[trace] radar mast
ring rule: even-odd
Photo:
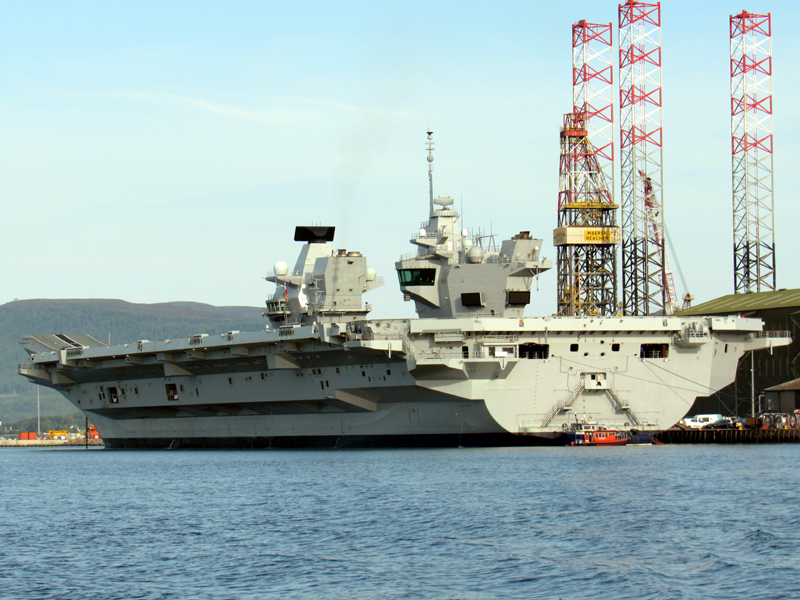
[[[429,164],[429,194],[430,214],[432,215],[434,211],[433,192],[433,182],[432,178],[433,168],[433,162],[434,158],[432,153],[434,149],[434,143],[432,140],[433,131],[427,131],[427,143],[428,153],[427,160]]]

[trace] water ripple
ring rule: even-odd
[[[800,487],[793,446],[666,446],[662,447],[591,449],[560,448],[296,452],[118,452],[17,449],[0,452],[5,487],[0,497],[0,597],[27,599],[142,599],[259,600],[274,598],[483,600],[489,598],[636,599],[673,600],[800,597],[797,551],[799,518],[794,508]]]

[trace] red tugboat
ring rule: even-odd
[[[588,422],[579,422],[572,424],[567,434],[571,445],[602,446],[609,446],[626,445],[631,441],[631,437],[629,433],[613,430],[609,430],[604,426]]]

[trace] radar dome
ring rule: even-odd
[[[377,274],[375,269],[371,267],[368,267],[366,273],[366,280],[369,281],[374,281],[376,280],[376,276]]]
[[[484,257],[484,252],[480,246],[474,246],[467,252],[467,258],[468,262],[474,264],[482,262]]]
[[[427,231],[423,228],[422,227],[419,231],[419,235],[420,237],[424,237],[427,233]]]
[[[288,264],[282,261],[279,261],[274,264],[273,269],[276,276],[284,276],[288,274]]]
[[[467,238],[462,241],[462,247],[465,251],[469,251],[474,245],[471,239]]]

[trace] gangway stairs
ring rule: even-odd
[[[567,399],[563,401],[559,401],[555,403],[542,422],[542,427],[547,427],[552,420],[558,413],[571,408],[574,401],[578,398],[585,388],[583,380],[581,380],[572,391]]]
[[[640,421],[630,407],[629,403],[622,401],[613,390],[609,388],[606,390],[609,394],[614,402],[617,408],[627,413],[632,422],[636,425],[640,425]]]
[[[556,402],[547,414],[542,423],[542,427],[547,427],[555,416],[561,412],[570,409],[575,401],[585,389],[583,379],[578,384],[572,391],[566,400]],[[627,402],[623,402],[612,389],[608,388],[604,390],[609,394],[617,409],[627,413],[634,425],[640,425],[640,421]]]

